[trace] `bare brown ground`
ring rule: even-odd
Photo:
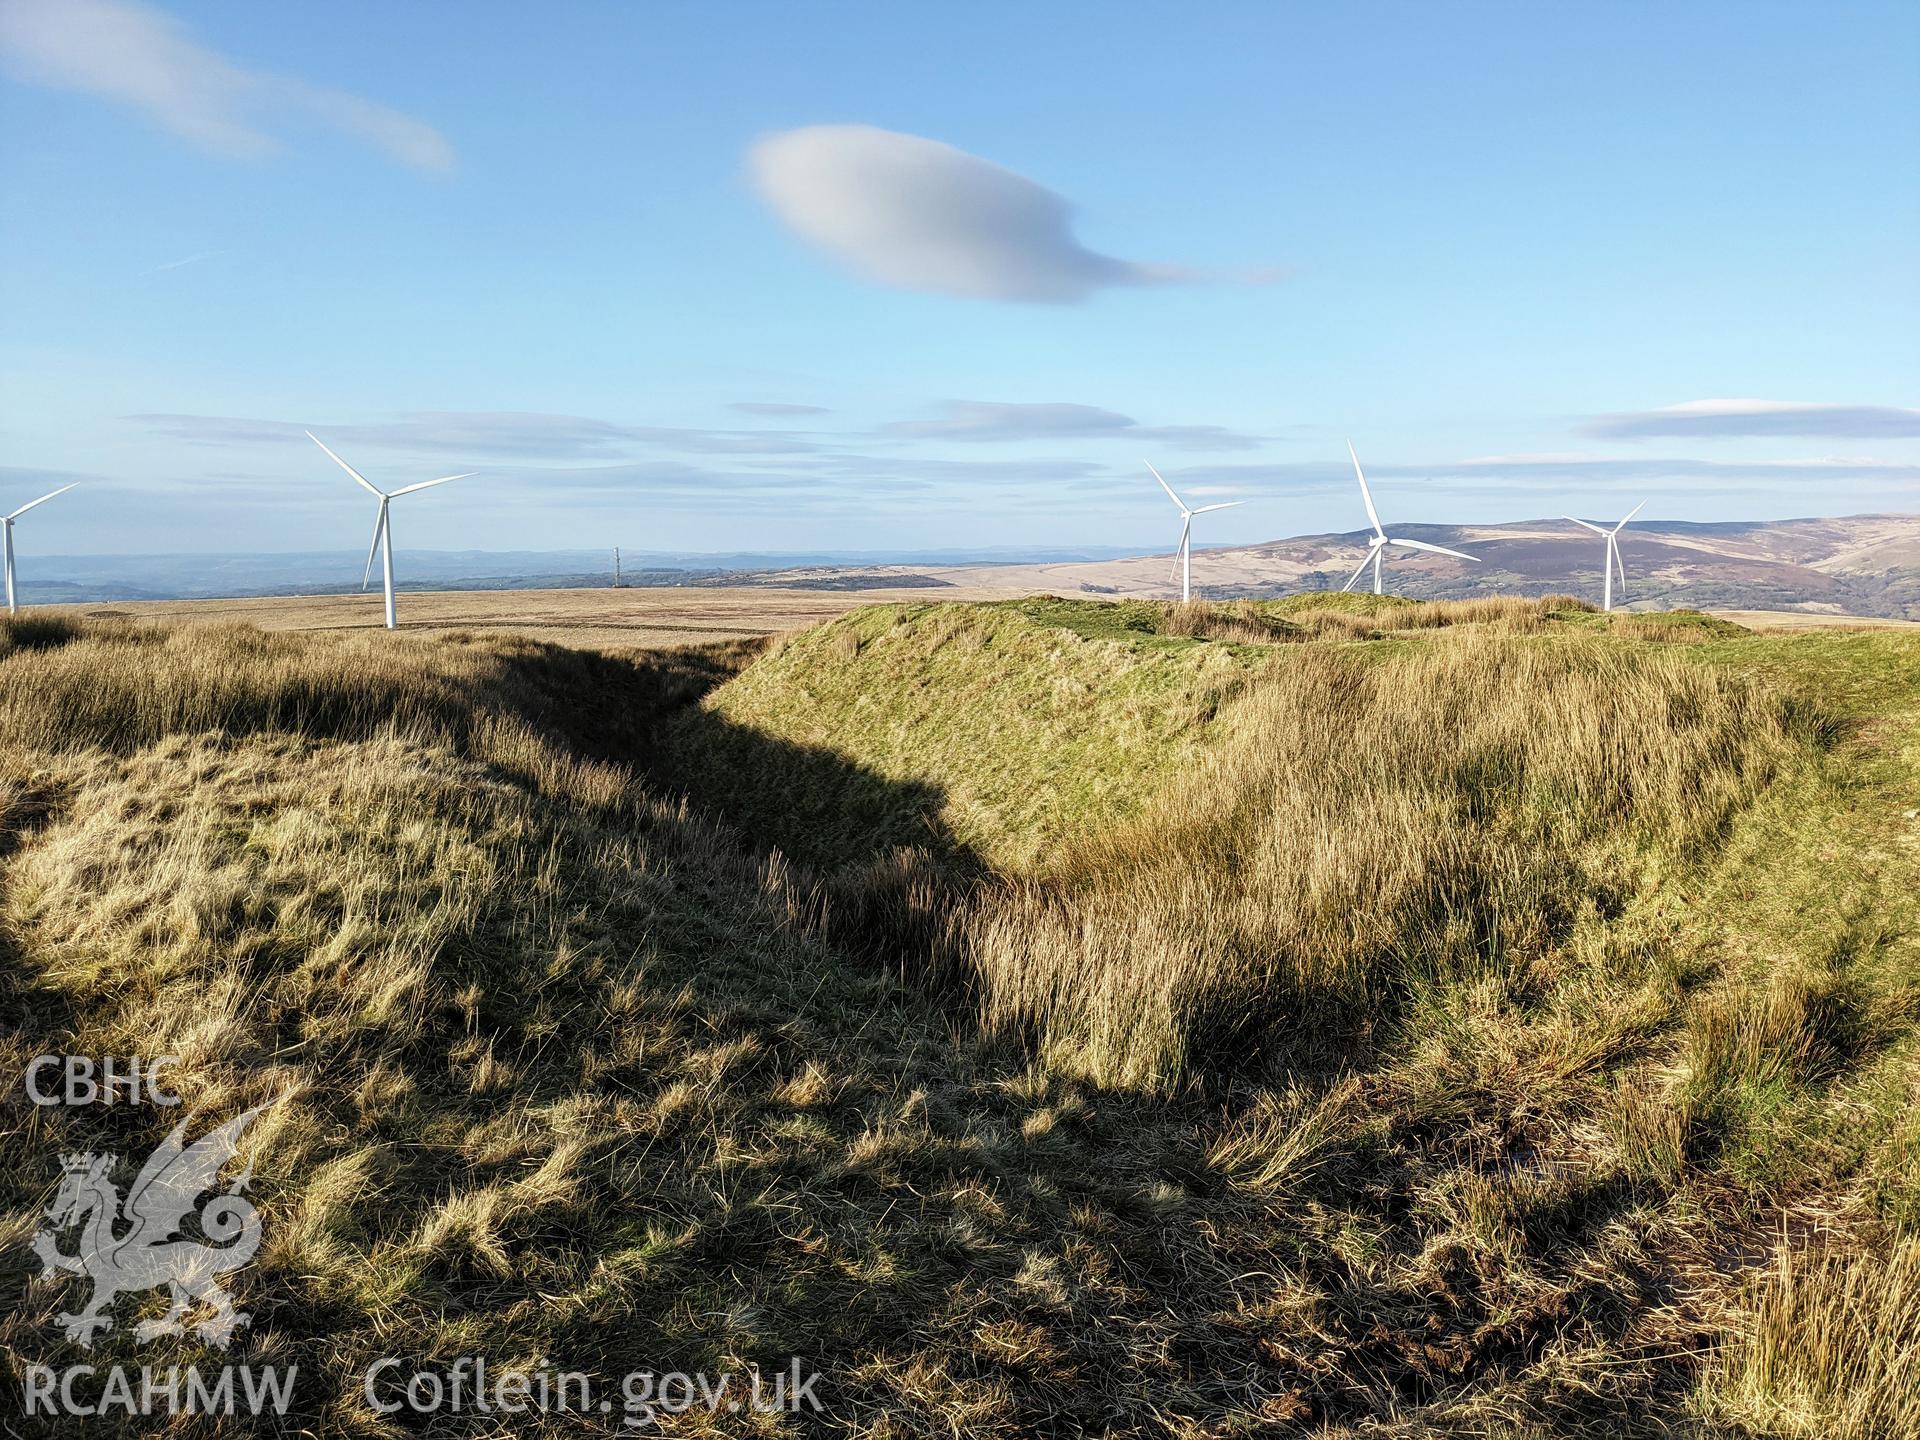
[[[887,602],[979,600],[1014,593],[990,588],[882,588],[840,591],[754,587],[635,587],[582,589],[404,592],[397,598],[400,628],[421,633],[455,630],[504,631],[583,648],[650,647],[755,636],[806,627],[862,605]],[[123,603],[58,608],[64,613],[89,617],[119,617],[183,623],[247,623],[263,629],[306,631],[378,627],[381,623],[381,596],[361,594]]]

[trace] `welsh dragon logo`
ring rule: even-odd
[[[94,1290],[84,1310],[58,1316],[67,1338],[91,1349],[95,1334],[114,1325],[109,1309],[118,1296],[166,1286],[171,1302],[165,1314],[134,1326],[138,1341],[191,1332],[205,1342],[225,1349],[235,1328],[248,1323],[248,1313],[236,1310],[219,1277],[246,1265],[259,1247],[261,1225],[255,1206],[241,1195],[251,1176],[251,1167],[196,1209],[198,1198],[219,1184],[218,1172],[235,1155],[241,1134],[265,1106],[260,1106],[211,1131],[190,1145],[183,1143],[188,1121],[182,1121],[147,1159],[123,1199],[109,1177],[119,1158],[111,1153],[62,1154],[63,1182],[32,1244],[46,1272],[67,1271],[91,1278]],[[190,1328],[181,1319],[195,1302],[212,1305],[214,1314]],[[69,1255],[57,1248],[59,1234],[76,1224],[80,1229],[78,1249]],[[189,1215],[196,1215],[201,1240],[179,1234]]]

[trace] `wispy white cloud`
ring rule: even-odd
[[[1008,301],[1074,303],[1103,287],[1148,285],[1202,278],[1186,267],[1140,263],[1099,254],[1082,246],[1073,233],[1071,205],[1061,196],[1018,174],[941,142],[864,125],[818,125],[765,136],[751,147],[748,161],[759,192],[787,227],[867,279],[901,288]]]
[[[795,403],[742,401],[730,404],[729,408],[737,412],[764,417],[800,417],[830,414],[829,408],[816,405]]]
[[[788,470],[831,476],[857,483],[891,484],[908,481],[918,484],[940,483],[951,487],[954,493],[964,495],[979,486],[1049,484],[1109,473],[1108,468],[1096,462],[1068,458],[961,460],[938,457],[874,455],[850,451],[839,451],[780,463]]]
[[[150,276],[174,271],[192,266],[228,253],[226,249],[216,249],[198,253],[157,265],[144,272],[142,276]]]
[[[589,417],[522,412],[428,412],[333,422],[172,414],[126,416],[148,433],[193,447],[192,484],[225,489],[258,488],[262,472],[307,473],[259,452],[297,450],[332,475],[303,433],[309,427],[372,474],[427,462],[453,469],[484,469],[490,482],[536,484],[560,494],[751,498],[798,511],[925,498],[962,502],[972,494],[1014,495],[1040,509],[1068,496],[1097,494],[1145,508],[1164,502],[1137,464],[1142,439],[1173,453],[1161,466],[1182,494],[1212,497],[1353,496],[1351,465],[1336,444],[1314,459],[1211,458],[1206,453],[1249,449],[1259,440],[1209,425],[1147,426],[1120,412],[1087,404],[950,402],[938,418],[906,420],[864,431],[638,426]],[[1817,455],[1767,460],[1721,460],[1593,450],[1368,461],[1369,479],[1404,498],[1514,496],[1522,514],[1554,514],[1573,495],[1770,497],[1847,493],[1855,506],[1920,493],[1920,463],[1883,455]],[[1031,442],[1036,454],[997,452],[992,441]]]
[[[893,422],[881,428],[884,435],[901,439],[983,442],[1107,439],[1118,438],[1196,450],[1244,450],[1258,447],[1260,439],[1213,425],[1145,426],[1125,414],[1083,404],[1056,402],[1026,403],[951,401],[941,418]]]
[[[0,47],[16,75],[38,83],[105,97],[137,108],[179,136],[223,153],[251,157],[273,154],[283,147],[277,132],[290,122],[313,121],[362,139],[398,162],[424,170],[447,170],[453,163],[453,149],[440,133],[422,121],[361,96],[246,67],[197,43],[175,17],[134,0],[5,0],[0,5]]]
[[[1750,399],[1711,399],[1692,401],[1647,411],[1618,413],[1598,417],[1583,427],[1586,434],[1601,438],[1634,439],[1653,437],[1826,436],[1867,439],[1920,436],[1920,409],[1902,407],[1812,403]]]
[[[1497,455],[1458,460],[1404,462],[1368,461],[1366,469],[1371,482],[1393,482],[1404,493],[1424,486],[1443,494],[1500,493],[1534,496],[1534,503],[1549,505],[1568,489],[1657,488],[1676,494],[1804,495],[1811,486],[1846,483],[1860,494],[1904,494],[1920,486],[1920,463],[1845,457],[1815,457],[1761,461],[1718,461],[1684,457],[1631,457],[1546,453]],[[1342,493],[1353,490],[1352,468],[1341,456],[1277,464],[1217,463],[1167,470],[1174,483],[1222,482],[1288,494]]]
[[[185,414],[140,414],[123,417],[153,433],[195,445],[220,446],[287,443],[309,446],[308,429],[334,442],[408,451],[474,456],[583,458],[623,456],[638,448],[735,455],[788,455],[817,450],[817,443],[789,432],[770,430],[730,430],[622,425],[594,418],[526,412],[483,412],[425,412],[382,421],[341,424]]]

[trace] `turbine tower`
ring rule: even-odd
[[[1624,567],[1617,544],[1617,536],[1624,527],[1647,503],[1642,500],[1611,531],[1572,516],[1563,517],[1604,538],[1605,550],[1603,561],[1603,610],[1610,612],[1612,607],[1614,571],[1618,570],[1623,594],[1625,583]]]
[[[1477,563],[1479,558],[1458,551],[1423,542],[1388,536],[1382,526],[1353,445],[1349,440],[1349,449],[1366,510],[1375,534],[1369,539],[1369,552],[1343,587],[1341,593],[1349,592],[1370,563],[1373,569],[1373,594],[1382,595],[1382,559],[1386,547],[1391,545],[1413,550],[1449,556]]]
[[[15,582],[15,562],[13,536],[13,525],[20,516],[37,506],[73,488],[78,482],[73,482],[23,505],[14,511],[0,518],[0,550],[4,550],[4,574],[7,609],[10,615],[17,613]]]
[[[379,499],[376,523],[363,580],[363,591],[369,582],[376,551],[381,552],[383,563],[385,626],[391,630],[397,628],[392,551],[389,518],[389,503],[394,498],[472,475],[478,472],[467,472],[408,485],[389,493],[379,490],[311,433],[306,432],[311,439],[361,486]]]
[[[1193,516],[1225,509],[1246,503],[1245,501],[1223,502],[1190,509],[1171,488],[1157,470],[1149,463],[1143,462],[1160,485],[1180,510],[1183,517],[1183,529],[1170,580],[1174,572],[1181,576],[1181,601],[1190,599],[1191,581],[1191,533]]]

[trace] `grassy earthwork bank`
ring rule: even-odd
[[[252,1317],[231,1358],[300,1367],[287,1434],[404,1435],[421,1422],[372,1412],[360,1390],[369,1356],[592,1371],[780,1369],[795,1354],[821,1373],[822,1414],[667,1416],[668,1434],[1899,1436],[1920,1428],[1920,640],[1897,632],[1760,635],[1694,614],[1603,616],[1570,599],[1415,605],[1389,597],[1309,596],[1236,606],[1051,600],[873,606],[763,644],[591,653],[483,634],[286,633],[29,618],[0,629],[0,1067],[17,1076],[37,1053],[180,1055],[175,1085],[208,1123],[272,1101],[245,1143],[264,1242],[233,1290]],[[85,1281],[37,1275],[29,1245],[69,1151],[115,1151],[126,1177],[178,1117],[136,1107],[35,1110],[14,1089],[0,1155],[0,1343],[11,1365],[203,1361],[192,1341],[133,1342],[134,1300],[92,1353],[59,1336]],[[433,1434],[621,1433],[618,1415],[438,1418]],[[240,1417],[171,1421],[175,1434],[253,1433]]]

